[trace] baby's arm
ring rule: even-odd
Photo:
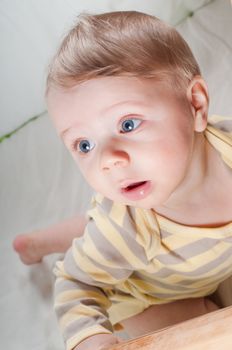
[[[87,219],[84,214],[80,214],[55,224],[44,229],[34,231],[29,233],[18,235],[13,242],[13,246],[15,250],[19,255],[21,260],[28,265],[40,262],[44,256],[54,253],[62,253],[66,251],[70,247],[72,242],[74,238],[79,237],[83,234],[85,227],[87,223]]]
[[[69,249],[63,262],[57,262],[55,270],[56,277],[55,290],[55,308],[58,318],[60,327],[64,336],[67,350],[90,350],[94,349],[98,350],[109,349],[111,345],[118,343],[119,341],[113,333],[113,328],[108,316],[107,309],[111,306],[111,302],[108,297],[104,289],[104,285],[108,289],[111,283],[98,282],[93,279],[96,273],[96,278],[100,270],[98,267],[98,262],[85,255],[84,251],[85,243],[85,239],[74,241],[71,249]],[[108,272],[101,270],[101,279],[106,280],[109,278]],[[92,272],[87,272],[82,268],[88,267]],[[125,271],[126,278],[129,272]]]
[[[72,244],[72,248],[67,251],[64,260],[56,263],[55,273],[57,278],[55,285],[55,308],[59,322],[60,327],[68,350],[109,349],[111,345],[117,343],[117,339],[113,333],[113,328],[107,311],[112,305],[108,293],[109,289],[114,289],[114,286],[126,280],[132,272],[131,265],[124,260],[121,255],[121,245],[115,247],[109,236],[108,240],[104,239],[104,232],[96,225],[94,220],[90,219],[86,228],[82,239],[74,240]],[[99,220],[103,219],[103,212],[99,212]],[[103,225],[105,231],[109,229]],[[120,241],[120,233],[117,234]],[[123,245],[127,243],[122,240]],[[93,209],[92,214],[96,211]]]
[[[68,250],[63,261],[56,264],[55,272],[56,276],[55,291],[55,308],[63,336],[68,350],[79,350],[96,349],[96,346],[91,346],[94,339],[104,340],[100,346],[110,350],[108,341],[115,340],[113,333],[113,327],[110,321],[110,312],[112,304],[111,297],[117,289],[121,285],[137,270],[145,269],[148,263],[147,252],[142,244],[135,239],[134,224],[131,219],[131,212],[127,213],[127,208],[116,205],[117,209],[117,214],[114,206],[111,201],[97,195],[92,201],[92,207],[88,212],[89,220],[82,238],[73,241],[72,248]],[[126,306],[126,300],[134,303],[134,312],[141,312],[141,304],[136,302],[130,293],[119,291]],[[150,232],[146,232],[148,239],[141,241],[154,248],[155,244],[150,244]],[[155,254],[155,248],[150,253]],[[125,227],[121,227],[124,222]]]

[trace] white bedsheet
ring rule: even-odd
[[[12,241],[17,233],[39,228],[73,214],[78,210],[84,210],[88,203],[91,192],[84,182],[75,165],[53,130],[47,115],[44,116],[29,124],[14,135],[0,144],[0,221],[1,225],[0,266],[1,283],[0,294],[0,322],[1,348],[5,350],[64,350],[63,342],[58,330],[52,307],[52,294],[53,278],[51,270],[57,256],[52,256],[44,259],[43,263],[30,267],[24,266],[13,251],[11,247]],[[223,114],[232,115],[232,12],[229,0],[215,0],[197,11],[194,15],[181,23],[178,28],[192,48],[199,62],[210,89],[211,99],[210,112]]]

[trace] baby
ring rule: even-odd
[[[55,307],[67,350],[107,349],[119,340],[116,332],[122,325],[132,338],[217,309],[218,307],[210,298],[221,282],[232,275],[232,129],[228,119],[218,116],[212,116],[209,125],[208,118],[209,97],[206,84],[201,76],[199,67],[188,45],[175,29],[170,27],[155,17],[136,12],[113,12],[99,15],[81,15],[77,23],[64,39],[58,52],[50,65],[46,94],[48,110],[56,129],[88,183],[95,190],[90,209],[84,217],[76,217],[39,232],[18,237],[13,244],[24,262],[30,264],[38,261],[45,255],[54,252],[67,250],[73,241],[63,260],[56,264]]]

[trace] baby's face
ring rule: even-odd
[[[104,77],[87,81],[66,92],[53,89],[49,92],[48,101],[48,109],[57,130],[87,181],[94,190],[115,201],[144,208],[154,208],[165,203],[169,198],[183,182],[187,173],[193,149],[194,133],[194,123],[191,111],[185,98],[178,98],[171,88],[160,82],[129,77]]]

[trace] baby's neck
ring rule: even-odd
[[[232,170],[225,164],[220,155],[205,139],[201,139],[198,143],[198,156],[197,160],[199,165],[196,171],[193,171],[189,174],[193,181],[192,181],[182,188],[178,196],[173,197],[162,206],[157,208],[154,208],[157,213],[179,223],[187,225],[212,227],[219,226],[232,222],[232,204],[231,200],[232,180]]]

